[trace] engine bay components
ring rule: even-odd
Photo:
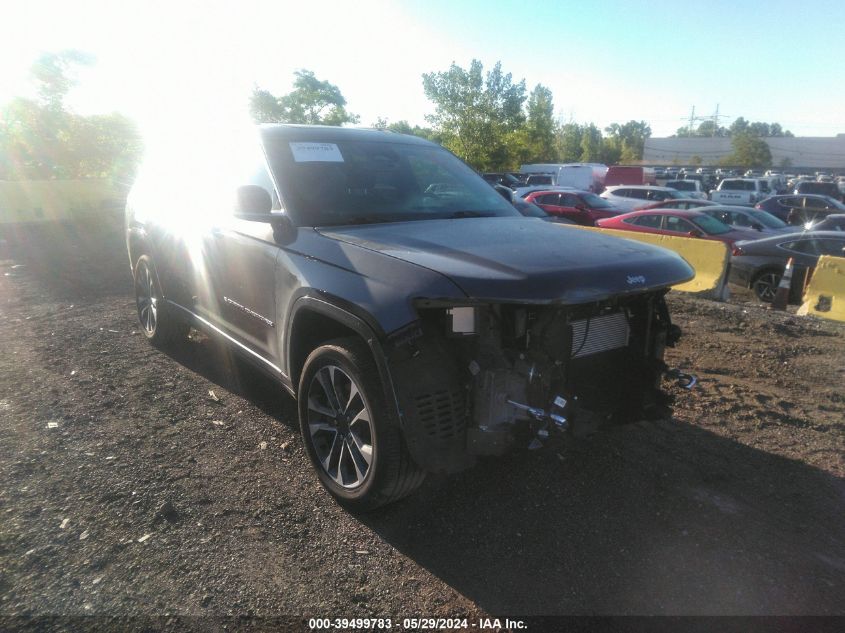
[[[680,332],[670,322],[661,291],[579,306],[530,306],[510,304],[421,308],[421,336],[406,344],[392,359],[401,411],[406,415],[410,430],[409,449],[435,453],[447,472],[472,461],[473,456],[499,455],[517,445],[538,448],[555,434],[581,434],[586,428],[665,415],[670,398],[659,389],[663,374],[685,387],[695,385],[695,378],[675,370],[668,373],[662,357],[666,347],[673,345]]]

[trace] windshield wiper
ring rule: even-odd
[[[475,218],[482,217],[495,217],[495,214],[476,211],[456,211],[439,217],[443,219]]]
[[[353,216],[345,219],[339,224],[350,225],[354,225],[369,224],[395,222],[397,219],[383,216],[377,216],[371,215],[367,216],[363,215],[361,216]]]

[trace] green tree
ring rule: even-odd
[[[583,131],[582,126],[574,122],[570,122],[560,126],[557,136],[556,142],[559,160],[565,163],[576,162],[580,160],[582,149],[581,145],[582,141]]]
[[[772,155],[767,143],[760,138],[756,137],[751,132],[746,132],[734,136],[732,140],[733,153],[725,160],[734,166],[745,168],[766,168],[771,166],[772,160]]]
[[[695,136],[702,137],[724,137],[728,135],[728,130],[722,126],[718,126],[716,122],[712,120],[706,120],[701,122],[695,132]]]
[[[376,124],[372,125],[375,129],[381,129],[397,133],[417,136],[435,142],[440,143],[440,139],[438,135],[433,129],[416,125],[412,126],[405,120],[396,121],[391,123],[386,118],[378,117]]]
[[[524,144],[527,145],[526,157],[518,162],[555,162],[557,155],[555,144],[557,125],[554,115],[554,109],[552,91],[538,83],[529,96],[527,106],[527,118],[525,126]]]
[[[259,88],[255,86],[249,100],[249,109],[252,119],[257,123],[280,122],[283,114],[278,98],[268,91]]]
[[[752,136],[761,137],[769,137],[771,128],[768,123],[760,122],[754,122],[749,125],[748,131]]]
[[[491,71],[484,74],[481,62],[473,59],[469,68],[465,69],[453,63],[447,71],[423,74],[423,87],[427,98],[435,104],[435,113],[426,117],[441,137],[444,145],[477,169],[487,170],[508,166],[513,159],[511,152],[506,143],[506,136],[523,125],[525,118],[522,108],[526,98],[524,80],[515,84],[510,73],[504,74],[498,61]]]
[[[600,156],[600,162],[610,165],[614,164],[634,162],[638,159],[626,150],[618,140],[604,137],[602,141]]]
[[[64,99],[75,82],[74,64],[91,64],[91,57],[76,51],[67,51],[62,53],[41,55],[32,67],[32,77],[36,85],[38,100],[16,98],[5,104],[0,112],[0,179],[32,179],[110,177],[118,183],[129,184],[142,152],[141,138],[134,124],[121,114],[81,116],[65,109]]]
[[[755,137],[792,137],[793,135],[790,131],[784,130],[779,123],[753,122],[746,121],[743,117],[739,117],[732,124],[729,130],[730,136],[736,136],[742,134],[747,133]]]
[[[346,111],[346,101],[338,87],[329,82],[317,79],[313,72],[305,69],[295,72],[294,89],[289,93],[280,97],[276,97],[268,91],[255,87],[251,96],[249,106],[251,116],[256,123],[291,123],[333,125],[338,126],[348,123],[358,123],[361,118]]]
[[[598,162],[603,158],[602,153],[602,136],[601,132],[594,124],[590,123],[582,128],[581,149],[580,162]]]
[[[730,136],[736,136],[745,133],[749,131],[749,122],[742,117],[738,117],[731,125],[729,129]]]
[[[704,120],[695,128],[691,130],[688,125],[677,129],[675,136],[680,137],[725,137],[730,135],[730,131],[726,128],[718,125],[712,120]]]
[[[608,147],[606,154],[608,159],[606,162],[614,163],[619,161],[626,162],[633,162],[641,160],[643,156],[645,140],[651,136],[651,127],[644,121],[638,121],[632,120],[624,124],[613,123],[604,130],[609,135],[606,140]],[[611,159],[616,156],[615,160]]]
[[[36,59],[31,68],[31,75],[36,82],[38,95],[42,106],[58,111],[63,109],[65,97],[71,88],[77,83],[76,70],[80,65],[91,65],[93,61],[93,56],[78,50],[64,50],[66,51],[44,53]]]

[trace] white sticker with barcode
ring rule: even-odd
[[[333,143],[307,142],[291,142],[289,143],[295,162],[344,162],[343,157],[337,145]]]

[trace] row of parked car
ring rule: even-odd
[[[845,175],[834,175],[822,172],[817,172],[813,175],[807,174],[789,174],[774,170],[747,170],[701,167],[697,168],[685,167],[666,167],[655,169],[657,179],[666,181],[679,180],[699,180],[710,190],[715,189],[721,181],[727,178],[763,178],[772,185],[772,189],[778,193],[793,192],[801,187],[797,193],[815,193],[837,197],[845,195]],[[818,185],[812,183],[827,183]],[[801,183],[810,183],[805,186]]]
[[[689,197],[712,200],[727,204],[754,204],[772,195],[803,194],[823,195],[842,201],[845,194],[845,176],[836,182],[831,175],[823,174],[813,177],[805,175],[785,175],[771,170],[763,174],[751,170],[739,175],[733,170],[701,168],[697,170],[683,169],[676,171],[639,166],[614,165],[610,166],[594,163],[574,163],[570,164],[522,164],[520,173],[486,173],[481,175],[491,184],[500,184],[515,190],[530,186],[567,186],[600,194],[608,187],[626,185],[660,185],[674,189]]]
[[[570,188],[521,188],[514,191],[498,185],[500,193],[513,202],[524,214],[538,216],[546,214],[550,220],[611,229],[679,236],[724,242],[732,252],[730,281],[753,290],[760,300],[769,302],[773,298],[788,258],[793,257],[797,269],[795,279],[801,280],[803,270],[814,266],[820,255],[845,256],[845,204],[826,196],[808,195],[778,195],[767,198],[754,206],[719,204],[710,200],[691,198],[669,187],[638,186],[608,187],[601,195]],[[800,298],[801,282],[796,280],[792,299]]]

